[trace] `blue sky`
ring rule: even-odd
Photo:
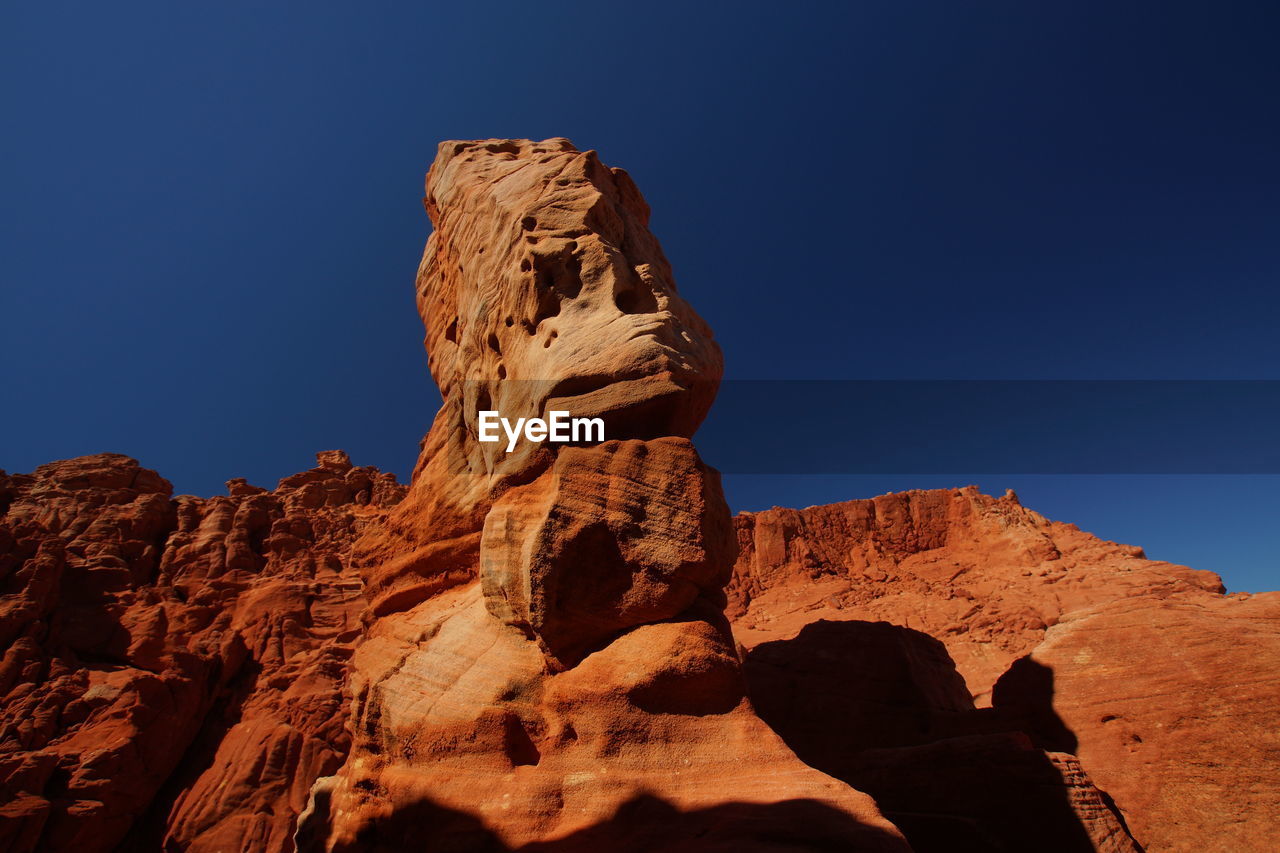
[[[51,459],[107,450],[133,454],[188,493],[213,494],[234,475],[264,484],[309,465],[315,450],[342,446],[359,462],[407,474],[438,399],[428,378],[411,283],[429,226],[421,207],[422,177],[441,138],[566,136],[633,174],[654,209],[653,222],[685,294],[717,331],[732,379],[1280,379],[1279,240],[1280,56],[1274,49],[1280,17],[1276,4],[895,2],[638,4],[10,4],[0,27],[0,84],[7,121],[0,148],[5,184],[3,321],[6,415],[0,423],[0,468],[22,472]],[[799,506],[907,488],[975,482],[994,492],[1013,484],[1029,506],[1165,558],[1221,572],[1233,590],[1280,587],[1276,475],[968,475],[728,477],[734,507]]]

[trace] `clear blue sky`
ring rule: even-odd
[[[0,467],[23,472],[51,459],[107,450],[133,454],[186,492],[211,494],[236,475],[264,485],[311,464],[313,451],[342,446],[357,460],[406,475],[438,400],[427,376],[411,285],[428,227],[421,205],[423,175],[441,138],[566,136],[632,172],[655,210],[653,222],[686,295],[715,328],[734,379],[1280,379],[1280,155],[1280,7],[1274,3],[894,2],[760,3],[8,4],[0,21],[4,270],[0,307],[5,384]],[[1001,476],[729,476],[728,491],[735,508],[811,504],[905,488],[976,483],[993,492],[1013,485],[1029,506],[1164,558],[1220,571],[1234,590],[1280,587],[1280,476]]]

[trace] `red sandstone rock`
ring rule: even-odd
[[[0,837],[9,851],[110,850],[117,846],[197,850],[289,850],[296,815],[304,805],[311,780],[336,768],[346,749],[340,688],[364,601],[346,554],[359,529],[401,496],[393,479],[372,469],[330,464],[340,457],[321,453],[321,468],[287,479],[272,493],[232,480],[229,498],[170,498],[170,484],[128,457],[103,454],[44,465],[31,475],[4,478],[4,515],[0,522],[0,642],[5,649],[0,665]]]
[[[1071,754],[1045,750],[991,709],[976,709],[942,642],[921,633],[885,622],[819,621],[807,625],[796,638],[763,643],[750,652],[746,665],[752,700],[764,720],[809,764],[872,794],[887,816],[906,833],[915,851],[1022,850],[1034,839],[1035,849],[1047,851],[1137,851],[1119,816]]]
[[[704,594],[719,602],[736,552],[729,513],[714,473],[706,469],[687,440],[674,438],[651,441],[610,441],[597,448],[564,448],[551,471],[529,485],[513,488],[497,500],[487,516],[481,546],[480,576],[488,609],[497,618],[532,632],[556,667],[577,663],[583,656],[629,628],[677,617]]]
[[[494,497],[512,484],[528,482],[551,464],[552,446],[524,441],[510,454],[505,443],[478,442],[478,411],[499,410],[506,417],[546,417],[551,409],[604,418],[609,439],[691,436],[710,407],[722,373],[721,353],[705,323],[677,293],[670,267],[648,227],[649,208],[625,171],[605,166],[594,151],[579,152],[567,139],[443,142],[428,176],[425,203],[435,223],[417,277],[417,303],[425,328],[430,370],[444,400],[423,446],[408,497],[377,535],[365,538],[359,554],[374,616],[404,610],[446,588],[474,577],[484,519]]]
[[[842,505],[740,516],[741,531],[779,529],[771,515],[790,519],[779,564],[757,562],[763,549],[747,537],[732,587],[739,610],[749,588],[748,667],[755,703],[767,721],[809,762],[870,792],[922,850],[1014,848],[1024,835],[1060,823],[1055,839],[1086,837],[1097,849],[1127,849],[1117,814],[1148,850],[1264,850],[1275,831],[1277,595],[1219,596],[1211,576],[1144,561],[1132,549],[1103,543],[1011,504],[964,491],[881,497],[879,504],[960,505],[943,516],[885,510],[890,526],[832,533],[831,518],[864,517]],[[5,650],[0,660],[2,710],[0,834],[6,849],[108,849],[122,836],[146,850],[167,835],[172,849],[285,849],[313,778],[336,768],[345,740],[340,693],[361,602],[344,543],[396,497],[387,479],[357,472],[350,484],[312,471],[272,494],[233,482],[238,498],[167,499],[168,484],[123,456],[70,460],[4,479],[1,529]],[[1026,639],[1026,628],[1009,633],[1031,655],[998,681],[994,708],[974,709],[946,648],[963,660],[976,632],[934,629],[942,642],[864,615],[915,625],[935,616],[906,570],[962,560],[988,587],[976,593],[983,633],[1000,636],[985,611],[1024,601],[1058,609],[1055,625]],[[616,642],[619,663],[587,670],[586,685],[556,675],[554,701],[533,705],[542,726],[559,727],[576,705],[630,707],[636,718],[617,728],[633,737],[672,708],[700,714],[740,693],[727,652],[708,616],[711,634],[672,658],[688,662],[629,683],[607,672],[630,671],[638,660]],[[690,836],[724,820],[778,820],[790,806],[714,806],[635,795],[567,831],[562,849],[593,849],[603,832],[634,831],[639,815],[656,815]],[[494,746],[523,774],[539,749],[525,725],[529,702],[499,693]],[[450,834],[504,842],[480,821],[461,772],[452,808],[438,807]],[[830,804],[804,816],[812,840],[861,830]],[[573,735],[598,754],[630,753],[616,731],[591,729]],[[808,589],[843,582],[845,601],[863,585],[868,606],[841,610]],[[769,766],[746,747],[769,737],[735,709],[748,766]],[[860,576],[839,564],[841,552],[894,554]],[[643,750],[629,759],[628,776],[680,771]],[[532,801],[547,796],[545,778],[514,789]],[[798,638],[762,635],[770,625],[799,625]],[[742,762],[703,777],[731,783]],[[1010,547],[1049,536],[1053,551]],[[367,654],[389,641],[376,622]],[[602,701],[594,691],[612,682],[622,694]],[[449,670],[427,665],[422,671],[447,685]],[[312,650],[322,622],[335,640]],[[1084,604],[1063,609],[1060,588]],[[686,731],[676,753],[699,747]],[[564,761],[558,739],[544,761]],[[465,735],[484,742],[487,723]],[[1016,821],[998,804],[1017,803]],[[1035,554],[1062,554],[1041,566]]]
[[[983,802],[1017,799],[1021,816],[1037,816],[1045,827],[1063,819],[1085,838],[1074,849],[1132,849],[1125,829],[1148,850],[1264,850],[1280,832],[1280,702],[1280,594],[1224,596],[1217,576],[1143,558],[1141,550],[1108,542],[1025,509],[1010,494],[998,500],[969,489],[903,493],[797,511],[777,509],[736,518],[741,553],[729,589],[735,636],[750,649],[747,666],[753,698],[765,719],[810,763],[872,794],[918,850],[957,850],[957,826],[977,849],[1017,848],[1009,820]],[[1054,793],[1049,764],[1062,768],[1069,790]]]
[[[667,849],[779,850],[800,842],[851,850],[906,850],[900,835],[864,794],[803,764],[758,717],[746,699],[740,661],[723,612],[723,590],[735,557],[732,526],[716,475],[704,467],[687,439],[706,413],[720,376],[720,355],[706,326],[676,293],[669,269],[646,225],[649,211],[629,178],[567,140],[444,143],[427,181],[427,205],[435,226],[417,282],[432,372],[444,398],[403,503],[360,541],[357,557],[370,594],[369,627],[350,667],[352,749],[338,775],[318,782],[297,836],[301,849]],[[476,412],[492,408],[506,418],[544,416],[554,408],[604,419],[609,442],[589,447],[525,444],[513,452],[477,441]],[[796,806],[809,816],[805,827],[783,822]],[[682,816],[649,826],[654,810]],[[433,824],[434,842],[419,836],[422,824]],[[647,837],[646,847],[627,847],[627,838]]]
[[[1052,712],[1079,743],[1074,750],[1097,783],[1112,796],[1136,837],[1149,850],[1253,851],[1273,847],[1280,831],[1280,592],[1247,596],[1187,595],[1168,598],[1149,596],[1116,600],[1066,614],[1029,656],[1053,675]],[[1052,748],[1053,727],[1036,726],[1034,718],[1025,728]],[[1017,695],[1005,700],[1017,706]]]
[[[735,636],[749,648],[767,640],[791,637],[813,620],[848,618],[891,622],[941,639],[979,705],[989,705],[991,686],[1014,660],[1030,652],[1064,614],[1096,603],[1137,596],[1160,596],[1222,591],[1221,580],[1211,573],[1145,559],[1141,549],[1100,540],[1071,525],[1051,521],[1023,507],[1011,492],[996,500],[971,488],[909,492],[800,510],[780,509],[740,515],[736,520],[741,553],[728,589]]]

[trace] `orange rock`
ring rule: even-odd
[[[504,442],[478,442],[478,412],[496,409],[506,418],[545,417],[555,409],[579,417],[602,417],[607,439],[690,437],[709,409],[722,373],[721,354],[706,325],[677,293],[669,264],[647,226],[649,209],[627,173],[604,166],[593,151],[579,152],[567,139],[493,140],[442,143],[427,178],[425,202],[434,225],[417,277],[417,305],[425,327],[429,366],[444,402],[423,445],[408,497],[380,531],[362,541],[359,558],[375,617],[402,610],[475,575],[483,521],[494,498],[511,485],[529,482],[552,463],[556,445],[523,442],[510,454]]]
[[[487,516],[481,544],[481,578],[487,608],[497,618],[533,633],[557,669],[574,663],[626,629],[676,617],[703,594],[720,603],[737,547],[717,476],[703,465],[687,439],[611,441],[594,448],[569,447],[560,452],[552,469],[531,484],[514,488],[497,500]]]
[[[1073,750],[1098,784],[1112,796],[1136,837],[1149,850],[1266,850],[1280,837],[1280,654],[1280,592],[1247,596],[1189,595],[1123,598],[1066,614],[1029,657],[1052,675],[1052,713],[1077,744]],[[1026,727],[1040,741],[1052,744],[1055,728],[1032,719]],[[1018,705],[1017,681],[1010,679],[1008,704]]]
[[[1220,579],[1212,573],[1145,559],[1141,549],[1100,540],[1071,525],[1050,521],[1021,505],[1011,491],[998,500],[971,488],[906,492],[800,510],[779,509],[737,516],[740,555],[728,591],[735,635],[749,648],[768,640],[794,637],[804,625],[819,619],[854,618],[900,625],[941,639],[979,706],[989,705],[991,687],[1016,659],[1030,652],[1064,614],[1096,603],[1140,595],[1165,596],[1223,590]]]
[[[365,601],[346,552],[361,528],[401,497],[393,478],[368,468],[325,466],[286,480],[273,493],[231,480],[229,498],[170,497],[170,484],[126,456],[104,454],[49,464],[26,476],[0,477],[0,580],[4,585],[0,608],[0,795],[6,850],[105,851],[122,844],[135,848],[286,850],[313,779],[338,767],[346,747],[341,686]]]
[[[645,837],[650,850],[713,836],[722,849],[747,850],[802,842],[843,849],[906,850],[900,835],[864,794],[803,764],[755,714],[746,698],[740,660],[722,611],[734,550],[731,520],[716,475],[703,466],[688,439],[707,411],[720,377],[720,355],[706,326],[677,295],[665,258],[646,226],[648,211],[629,177],[565,142],[492,141],[443,144],[427,179],[427,205],[435,225],[417,283],[432,372],[445,402],[426,440],[406,501],[361,540],[358,558],[371,595],[367,636],[351,662],[351,750],[338,775],[318,782],[296,836],[301,850],[430,849],[417,833],[425,820],[454,849],[556,848],[623,849],[626,836]],[[505,418],[544,416],[553,409],[605,419],[607,442],[588,447],[525,443],[513,452],[478,441],[476,419],[480,410],[497,410]],[[798,800],[813,819],[805,827],[785,823]],[[654,812],[681,816],[648,826]]]
[[[1058,848],[1037,840],[1036,849],[1134,850],[1132,838],[1148,850],[1261,850],[1280,832],[1280,765],[1275,761],[1280,725],[1276,672],[1280,670],[1280,593],[1225,596],[1216,575],[1145,559],[1140,549],[1107,542],[1023,508],[1011,494],[996,500],[971,488],[897,494],[798,511],[777,509],[737,517],[740,554],[729,589],[735,636],[747,646],[751,692],[763,716],[808,762],[872,794],[919,851],[954,850],[963,836],[982,850],[994,845],[1017,849],[1036,826],[1060,826]],[[1017,802],[1018,824],[989,804]]]

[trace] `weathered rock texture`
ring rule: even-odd
[[[805,765],[755,714],[746,697],[742,666],[722,608],[737,545],[717,475],[702,463],[689,439],[710,406],[721,372],[720,353],[704,323],[677,294],[668,264],[647,227],[648,209],[628,176],[562,140],[541,141],[444,142],[428,176],[426,204],[435,225],[419,275],[418,290],[432,373],[444,397],[404,503],[360,541],[356,554],[370,594],[369,634],[353,658],[350,675],[352,749],[340,773],[319,783],[298,831],[299,847],[320,850],[471,849],[553,844],[558,849],[771,849],[802,843],[863,850],[907,850],[899,834],[864,794]],[[475,413],[489,408],[511,419],[561,410],[604,419],[609,441],[585,447],[524,442],[516,452],[478,441]],[[798,807],[808,816],[803,827],[789,823]],[[654,813],[682,816],[653,823]]]
[[[360,636],[361,584],[346,555],[358,531],[403,495],[391,476],[353,466],[340,451],[319,454],[320,467],[285,479],[271,492],[232,480],[226,498],[171,497],[170,483],[127,457],[106,453],[42,466],[29,476],[0,476],[0,697],[0,848],[13,851],[106,851],[121,844],[133,849],[289,850],[294,824],[315,778],[337,769],[347,749],[341,688],[353,643]]]
[[[918,850],[1023,849],[1036,824],[1047,830],[1034,849],[1132,849],[1127,832],[1149,851],[1269,850],[1280,826],[1280,593],[1224,596],[1217,575],[1145,559],[1140,549],[1109,543],[1024,508],[1011,493],[997,500],[968,488],[897,494],[808,509],[745,513],[735,519],[741,551],[729,589],[735,636],[749,649],[746,672],[758,711],[805,760],[873,795]]]
[[[972,489],[914,492],[829,506],[728,516],[719,481],[689,440],[713,401],[722,366],[709,330],[677,293],[639,192],[626,174],[561,140],[445,142],[428,176],[426,206],[435,224],[416,282],[432,372],[444,399],[407,488],[333,450],[270,492],[233,479],[225,498],[172,497],[169,483],[128,457],[106,454],[44,465],[31,475],[0,476],[0,849],[19,851],[656,851],[854,850],[995,851],[1269,851],[1280,830],[1280,593],[1226,597],[1216,576],[1160,562]],[[480,443],[476,413],[487,408],[514,419],[564,410],[605,419],[608,441],[571,445]]]
[[[430,370],[444,402],[424,443],[408,498],[378,536],[366,539],[362,560],[374,616],[400,610],[475,576],[484,519],[494,498],[513,485],[528,483],[553,462],[554,446],[523,441],[509,454],[505,443],[478,442],[478,411],[497,410],[510,419],[565,409],[580,417],[603,417],[609,439],[690,437],[709,409],[722,373],[721,354],[706,325],[676,293],[670,267],[647,227],[649,208],[625,171],[604,166],[594,152],[579,152],[565,139],[444,142],[428,176],[425,203],[435,225],[417,277],[417,303],[425,328]]]

